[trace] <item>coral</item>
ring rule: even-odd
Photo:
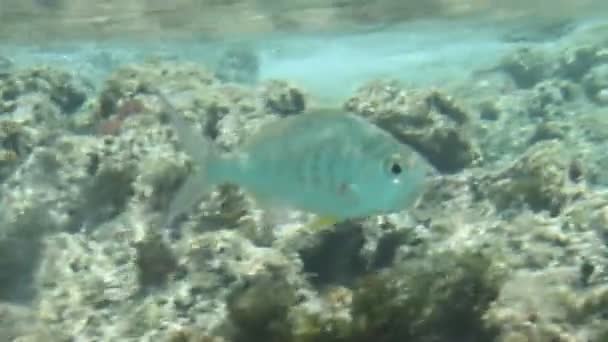
[[[499,109],[495,102],[488,100],[480,102],[478,106],[479,107],[480,117],[483,120],[494,121],[499,119],[500,115],[500,107]]]
[[[457,172],[478,162],[480,157],[476,144],[467,132],[467,126],[470,116],[452,97],[438,90],[430,89],[403,89],[395,82],[376,81],[361,87],[354,96],[347,100],[344,106],[347,110],[360,114],[390,132],[401,141],[412,146],[428,159],[439,171],[449,173]]]
[[[568,200],[576,193],[576,189],[568,187],[568,168],[570,163],[569,156],[564,153],[566,149],[563,145],[555,141],[538,142],[510,166],[498,172],[481,176],[476,187],[482,197],[489,198],[496,206],[500,210],[519,208],[523,205],[535,211],[547,211],[553,216],[557,216]]]
[[[530,145],[529,137],[533,135],[534,125],[538,125],[542,119],[530,116],[530,102],[533,98],[531,90],[515,92],[506,92],[501,96],[487,95],[476,100],[473,106],[477,111],[481,119],[472,122],[474,129],[472,134],[475,138],[483,156],[484,165],[488,166],[501,161],[510,160],[526,150]],[[482,116],[486,115],[495,118],[490,120]]]
[[[500,295],[487,314],[486,318],[488,325],[496,327],[499,331],[498,341],[518,341],[516,337],[524,341],[578,341],[584,337],[588,338],[581,340],[604,341],[600,339],[596,340],[591,338],[603,334],[606,321],[602,316],[606,303],[606,288],[599,288],[589,292],[583,293],[572,286],[574,278],[564,270],[561,271],[546,271],[538,273],[520,272],[506,283]],[[587,329],[577,329],[577,326],[588,324]]]
[[[139,282],[142,287],[164,284],[171,273],[177,271],[178,267],[178,263],[174,254],[167,244],[159,234],[151,233],[140,241],[135,244],[136,254],[135,262],[138,268]]]
[[[527,103],[528,107],[528,114],[533,117],[541,118],[562,117],[564,116],[565,104],[574,100],[576,96],[576,89],[575,85],[567,81],[561,80],[543,80],[545,81],[538,82],[532,89],[529,95]]]
[[[261,85],[261,98],[262,96],[266,108],[269,112],[284,116],[296,114],[303,112],[306,108],[307,102],[308,102],[307,97],[302,90],[291,84],[289,82],[277,80],[272,80],[266,82]]]
[[[505,236],[509,265],[518,271],[512,272],[486,316],[488,324],[500,330],[499,342],[521,339],[525,341],[572,341],[587,340],[596,341],[593,337],[601,333],[606,323],[605,308],[608,289],[606,285],[606,259],[604,255],[606,248],[606,210],[608,203],[605,193],[588,192],[580,195],[576,201],[568,202],[557,218],[550,218],[535,214],[521,214],[509,224],[502,224],[500,230]]]
[[[167,337],[166,342],[225,342],[225,339],[221,338],[222,337],[209,336],[195,331],[195,329],[181,328],[170,332]]]
[[[246,284],[242,287],[234,290],[227,298],[227,303],[230,320],[237,326],[234,338],[235,342],[256,340],[274,342],[287,341],[289,335],[288,312],[290,308],[296,302],[296,293],[294,288],[288,284],[285,280],[269,274],[262,274],[256,279],[250,280],[250,284]]]
[[[608,105],[608,63],[604,63],[593,67],[589,71],[583,78],[582,82],[587,95],[590,99],[598,104],[603,105]]]
[[[352,292],[352,302],[350,310],[350,321],[310,316],[310,314],[299,322],[305,325],[297,327],[292,341],[368,341],[372,339],[376,341],[427,341],[460,340],[489,341],[495,334],[495,330],[484,325],[483,317],[490,304],[497,296],[504,276],[493,264],[493,259],[485,254],[444,252],[433,256],[428,260],[402,265],[381,273],[364,277]]]
[[[204,69],[192,64],[185,64],[179,65],[166,62],[149,62],[140,65],[130,64],[117,69],[110,76],[104,84],[94,108],[95,116],[89,120],[97,125],[97,132],[103,134],[117,134],[126,120],[136,113],[155,112],[159,109],[158,99],[155,97],[158,91],[181,89],[186,89],[185,100],[190,101],[197,100],[194,110],[205,111],[203,100],[210,103],[206,106],[210,107],[207,115],[202,115],[203,127],[212,131],[221,113],[221,108],[217,109],[213,96],[201,98],[194,95],[196,93],[203,93],[206,88],[219,82],[212,74]],[[177,100],[176,107],[180,107],[182,103],[181,98],[170,97],[172,101]],[[161,111],[170,110],[160,106]],[[179,87],[175,86],[180,83]]]
[[[266,112],[264,105],[254,90],[233,84],[224,84],[205,69],[197,65],[189,63],[178,64],[169,62],[150,62],[136,65],[126,65],[113,72],[104,84],[95,106],[95,115],[89,120],[96,125],[99,133],[119,134],[127,122],[135,117],[137,113],[151,114],[176,110],[193,120],[193,124],[201,129],[202,133],[225,149],[231,149],[239,145],[245,137],[251,135],[260,125],[275,117]],[[155,95],[158,90],[165,92],[173,108],[166,108]]]
[[[515,51],[503,57],[500,63],[500,67],[511,77],[518,87],[523,88],[530,88],[545,78],[549,72],[546,61],[547,57],[543,51],[532,48],[520,48]]]
[[[330,232],[318,237],[319,240],[315,243],[298,250],[303,263],[305,273],[313,274],[312,283],[318,286],[337,285],[350,285],[365,269],[365,261],[361,253],[365,240],[362,226],[353,222],[348,222],[340,224]],[[339,245],[339,250],[335,247]]]
[[[40,323],[36,316],[35,312],[25,306],[3,303],[0,302],[0,340],[5,341],[32,342],[45,340],[49,341],[68,342],[69,340],[64,334]]]
[[[182,87],[189,85],[194,87],[204,85],[210,85],[217,82],[213,75],[206,70],[192,64],[175,64],[163,62],[150,62],[139,65],[132,64],[121,67],[112,73],[105,83],[100,93],[97,114],[102,118],[106,118],[117,112],[121,100],[132,98],[139,94],[144,95],[157,91],[160,80],[164,81],[165,88],[175,84],[175,82],[183,82]]]
[[[191,341],[223,341],[218,336],[226,333],[227,297],[233,299],[241,319],[258,319],[254,316],[247,316],[247,301],[252,300],[259,305],[255,295],[266,292],[273,298],[280,293],[281,285],[274,287],[268,284],[283,279],[291,284],[296,277],[292,268],[281,255],[272,250],[256,248],[236,232],[226,230],[195,234],[186,230],[184,237],[176,241],[161,239],[156,225],[151,224],[143,211],[137,210],[92,232],[60,233],[47,238],[42,264],[36,277],[39,292],[38,309],[44,322],[67,332],[69,336],[79,336],[94,339],[110,340],[118,337],[131,341],[183,340],[187,338]],[[155,285],[167,277],[172,280],[150,289],[150,285]],[[252,296],[239,292],[248,288],[252,289]],[[269,274],[273,275],[271,279],[264,278]]]
[[[140,318],[134,325],[124,321],[133,304],[132,299],[140,290],[137,277],[137,267],[134,261],[135,251],[130,245],[137,230],[129,231],[136,227],[118,224],[107,226],[96,235],[59,233],[45,239],[45,248],[36,277],[38,292],[36,307],[43,322],[64,331],[70,336],[88,336],[92,338],[112,339],[112,334],[124,334],[148,322]],[[118,313],[109,318],[106,312]],[[86,324],[78,324],[78,322],[89,322]],[[113,239],[111,243],[106,243],[109,239]],[[107,329],[110,325],[114,328]]]
[[[0,120],[0,181],[11,175],[17,167],[29,154],[33,148],[33,145],[37,142],[31,129],[25,128],[23,124],[10,120]]]
[[[594,66],[608,62],[608,51],[600,45],[590,44],[585,44],[581,45],[569,46],[563,50],[557,63],[556,75],[577,81],[581,80]]]
[[[2,111],[12,111],[17,108],[21,97],[30,94],[42,95],[57,107],[64,114],[71,114],[75,112],[86,102],[88,90],[85,81],[77,78],[71,74],[63,71],[48,67],[37,67],[39,68],[26,69],[10,73],[8,77],[0,79],[0,97],[3,101],[2,107]]]
[[[536,126],[534,131],[532,135],[529,140],[529,142],[531,145],[538,142],[548,140],[563,140],[566,136],[565,130],[563,126],[556,122],[541,122]]]
[[[122,214],[140,186],[136,181],[144,168],[149,172],[157,172],[158,168],[149,168],[149,164],[143,163],[154,156],[155,160],[162,159],[167,152],[174,156],[174,148],[167,143],[168,137],[163,130],[159,135],[147,125],[139,124],[136,129],[129,128],[121,137],[108,137],[104,139],[97,139],[93,137],[68,135],[55,139],[52,144],[35,148],[31,154],[1,186],[3,215],[1,217],[0,234],[2,243],[22,246],[20,248],[8,249],[3,270],[12,272],[17,268],[25,278],[33,272],[37,266],[41,240],[52,234],[59,232],[72,232],[91,229]],[[9,285],[2,291],[18,290],[26,288],[17,284],[13,287]],[[29,258],[23,258],[22,253],[28,253]],[[14,279],[21,278],[10,276]],[[173,165],[179,165],[176,161]]]
[[[116,135],[119,133],[124,121],[128,116],[137,114],[147,110],[142,100],[135,98],[128,98],[126,99],[121,99],[117,106],[116,113],[111,117],[107,119],[103,119],[98,125],[97,130],[98,135]]]

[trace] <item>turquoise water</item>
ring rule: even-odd
[[[67,341],[404,342],[608,341],[608,156],[608,9],[602,2],[520,1],[355,1],[278,3],[269,1],[156,2],[0,1],[0,172],[0,341]],[[265,125],[324,106],[361,116],[414,149],[433,169],[416,203],[386,215],[337,223],[320,230],[317,215],[252,196],[232,184],[216,188],[167,225],[167,212],[185,183],[195,173],[196,152],[183,150],[166,115],[184,115],[193,128],[219,149],[238,153],[247,140],[264,133]],[[166,95],[171,107],[159,100],[157,90]],[[277,150],[288,145],[276,140]]]
[[[521,46],[539,46],[550,49],[564,46],[572,35],[603,23],[595,18],[591,20],[571,21],[563,20],[545,23],[513,22],[499,23],[481,19],[445,21],[440,20],[400,23],[384,26],[376,25],[346,32],[296,33],[275,32],[264,34],[248,34],[242,38],[231,36],[225,39],[195,40],[126,41],[118,37],[111,40],[92,41],[86,40],[52,42],[44,45],[12,44],[3,47],[4,55],[13,56],[18,65],[29,66],[43,63],[69,67],[98,83],[104,80],[108,72],[119,65],[155,58],[203,63],[214,65],[224,56],[224,52],[234,46],[249,48],[259,59],[259,80],[283,78],[297,82],[318,96],[323,95],[342,99],[369,79],[389,77],[414,84],[433,85],[448,81],[466,79],[476,70],[495,66],[502,55]]]

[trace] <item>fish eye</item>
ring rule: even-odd
[[[385,169],[388,174],[392,176],[398,176],[404,171],[402,158],[398,155],[393,155],[395,156],[391,156],[386,162],[385,165]]]
[[[392,174],[397,175],[398,175],[402,172],[402,168],[400,164],[396,162],[393,162],[391,166],[390,165],[390,170]]]

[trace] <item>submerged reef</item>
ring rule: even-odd
[[[580,190],[574,185],[568,184],[576,182],[578,177],[570,180],[568,170],[572,161],[563,145],[554,141],[549,141],[534,145],[522,156],[509,167],[494,174],[485,174],[474,182],[474,190],[477,196],[488,198],[496,207],[499,212],[505,213],[512,210],[519,211],[523,208],[528,208],[535,211],[546,211],[552,216],[557,216],[568,201],[580,194]]]
[[[427,260],[404,263],[382,271],[362,277],[358,283],[351,291],[335,289],[329,291],[327,307],[315,309],[314,303],[301,303],[294,313],[295,331],[290,340],[297,341],[368,341],[372,339],[379,341],[447,341],[453,339],[475,341],[489,341],[495,336],[495,331],[484,324],[483,315],[493,300],[497,297],[503,276],[493,265],[495,260],[483,254],[471,253],[460,254],[446,251],[433,255],[429,255]]]
[[[390,80],[376,80],[360,86],[344,103],[342,108],[370,120],[422,154],[438,170],[416,204],[400,213],[344,222],[322,231],[308,229],[309,214],[264,207],[240,188],[227,184],[212,191],[167,228],[164,215],[176,192],[193,169],[193,162],[179,149],[164,106],[154,93],[161,90],[198,131],[223,151],[234,150],[265,124],[292,115],[306,115],[316,98],[289,80],[254,81],[184,62],[150,62],[120,66],[96,89],[73,74],[47,67],[6,69],[0,78],[0,340],[223,342],[324,342],[402,341],[433,342],[475,341],[484,342],[602,342],[607,339],[608,271],[608,166],[604,93],[606,60],[604,49],[589,42],[551,51],[534,48],[512,51],[495,68],[474,72],[466,83],[446,84],[440,88],[406,86]]]
[[[401,141],[412,146],[427,158],[440,172],[453,173],[475,164],[480,156],[477,150],[477,146],[471,135],[466,133],[470,114],[463,108],[450,96],[439,90],[431,89],[405,89],[395,82],[389,81],[377,81],[361,87],[352,98],[348,99],[344,105],[345,109],[360,114],[390,132]]]

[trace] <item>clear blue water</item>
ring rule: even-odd
[[[543,23],[511,21],[500,23],[482,18],[458,20],[423,20],[380,26],[376,25],[346,32],[288,33],[276,32],[261,34],[248,34],[241,37],[230,36],[224,39],[206,39],[153,40],[126,40],[119,37],[98,41],[92,40],[60,41],[40,44],[11,44],[0,47],[0,52],[7,56],[12,56],[18,65],[27,66],[42,64],[66,66],[97,83],[103,82],[109,71],[118,66],[151,58],[200,62],[207,65],[213,65],[221,59],[224,51],[233,46],[247,45],[260,59],[259,80],[288,79],[302,86],[314,95],[331,100],[342,99],[369,79],[388,77],[417,85],[437,85],[452,81],[469,79],[471,71],[494,67],[502,56],[520,46],[537,46],[547,49],[562,47],[578,30],[583,31],[604,22],[600,19],[578,18],[564,26],[565,34],[549,33],[543,36]],[[522,36],[524,41],[514,41],[507,38],[511,36]]]

